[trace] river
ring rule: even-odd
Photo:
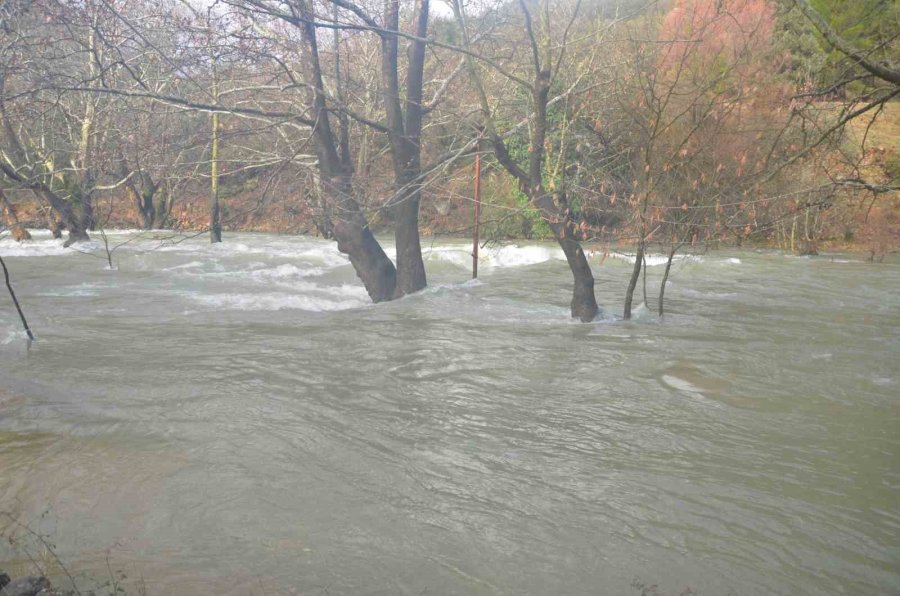
[[[592,258],[604,319],[585,325],[568,320],[570,277],[561,253],[551,245],[523,244],[484,249],[478,281],[469,281],[470,249],[463,241],[426,240],[429,290],[391,303],[371,305],[348,263],[332,243],[309,238],[258,234],[226,234],[225,244],[210,246],[203,237],[174,242],[123,231],[110,234],[116,269],[108,270],[98,241],[77,253],[42,235],[26,246],[0,239],[19,297],[39,340],[28,346],[4,288],[0,298],[0,509],[48,538],[58,556],[85,586],[124,571],[123,587],[152,594],[640,594],[642,584],[674,596],[689,586],[698,595],[900,594],[900,263],[870,264],[851,254],[799,259],[770,251],[713,252],[681,258],[673,266],[664,321],[642,307],[633,321],[620,320],[630,264],[626,254]],[[23,569],[40,544],[5,523],[17,539],[0,541],[0,569]],[[654,297],[663,267],[656,256],[650,260],[648,286]]]

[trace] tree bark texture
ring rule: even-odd
[[[395,183],[395,196],[390,207],[395,223],[396,269],[397,270],[394,298],[420,291],[426,287],[427,281],[421,249],[419,226],[419,212],[421,200],[421,147],[420,143],[423,113],[423,77],[426,48],[425,38],[428,26],[429,0],[421,0],[416,17],[416,39],[410,46],[405,98],[401,106],[398,55],[398,35],[382,34],[382,83]],[[399,0],[389,0],[385,4],[385,23],[388,30],[399,31]]]
[[[19,221],[16,212],[15,207],[2,190],[0,190],[0,207],[2,210],[4,218],[14,240],[20,242],[31,239],[31,235]]]
[[[624,305],[624,319],[629,320],[632,316],[632,310],[633,296],[639,279],[644,258],[644,245],[643,240],[639,243],[632,273],[626,293]]]
[[[315,148],[318,158],[319,178],[323,199],[330,202],[334,220],[333,231],[340,252],[348,255],[351,263],[374,303],[393,299],[396,285],[396,269],[372,233],[361,208],[353,196],[352,165],[347,158],[340,155],[332,128],[318,51],[318,43],[312,10],[308,2],[299,2],[299,9],[304,22],[298,22],[303,38],[302,47],[307,68],[305,73],[311,96],[311,105],[316,124],[313,131]]]

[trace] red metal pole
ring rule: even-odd
[[[480,154],[476,154],[475,161],[475,180],[474,199],[475,203],[474,220],[473,249],[473,279],[477,278],[478,272],[479,229],[480,219],[480,210],[481,206],[480,195],[481,163]]]

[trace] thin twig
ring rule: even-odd
[[[28,322],[21,308],[12,286],[8,270],[2,256],[0,256],[0,266],[2,266],[6,285],[23,325],[27,335],[30,341],[35,340],[35,337],[29,326]]]

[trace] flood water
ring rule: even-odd
[[[204,237],[174,243],[114,233],[116,270],[107,270],[99,243],[75,253],[44,236],[21,247],[4,238],[0,244],[38,341],[28,348],[4,288],[0,296],[0,509],[49,537],[59,557],[85,585],[123,569],[125,588],[153,594],[640,594],[639,583],[673,595],[689,587],[697,594],[900,594],[900,263],[868,264],[854,256],[795,258],[771,252],[715,252],[679,260],[673,268],[664,321],[642,308],[633,322],[620,321],[630,264],[625,256],[592,258],[604,319],[588,325],[568,321],[570,276],[560,253],[550,245],[513,245],[486,250],[477,282],[469,282],[471,258],[464,242],[426,241],[429,290],[392,303],[371,305],[346,260],[331,243],[310,238],[230,233],[222,245],[210,246]],[[0,540],[0,569],[27,569],[27,539],[12,545]],[[647,286],[654,297],[663,266],[652,258]]]

